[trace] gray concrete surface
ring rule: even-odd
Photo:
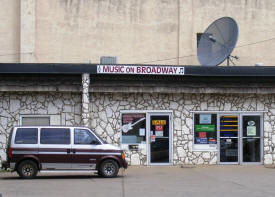
[[[232,166],[226,165],[224,166],[203,166],[191,168],[171,167],[167,166],[141,167],[130,167],[125,172],[121,171],[119,178],[106,179],[95,176],[68,174],[64,175],[40,174],[35,180],[22,180],[14,173],[0,173],[0,191],[3,197],[12,197],[16,196],[25,197],[42,197],[71,196],[84,197],[88,196],[99,197],[148,197],[146,196],[155,197],[169,196],[174,197],[189,197],[196,196],[200,197],[210,196],[235,197],[239,196],[260,197],[275,197],[275,169],[262,166]]]

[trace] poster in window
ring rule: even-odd
[[[145,136],[145,128],[140,128],[139,131],[139,136]]]
[[[207,137],[206,132],[199,132],[199,137],[202,138],[206,138]]]
[[[146,140],[146,114],[142,113],[129,113],[125,114],[122,114],[122,124],[121,128],[122,138],[122,143],[127,143],[125,144],[134,143],[141,143],[141,142]]]
[[[251,121],[248,121],[247,126],[248,124],[247,129],[247,136],[256,136],[256,128],[255,123],[252,119]]]
[[[217,143],[215,138],[209,138],[209,144],[216,144]]]
[[[156,135],[155,137],[155,135],[151,135],[151,142],[155,142]]]
[[[196,139],[196,143],[199,144],[208,144],[208,142],[207,138],[203,138],[197,137]]]
[[[163,125],[155,125],[155,135],[158,137],[163,137]]]
[[[200,114],[199,119],[199,124],[211,124],[211,114]]]
[[[256,136],[256,126],[247,126],[247,136]]]

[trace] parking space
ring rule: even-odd
[[[17,196],[23,197],[52,196],[50,197],[61,196],[71,196],[84,197],[89,196],[103,197],[110,196],[118,197],[123,196],[128,197],[147,196],[154,197],[171,196],[176,197],[189,196],[235,196],[248,196],[252,197],[261,196],[275,196],[275,169],[262,166],[232,166],[227,165],[223,166],[178,167],[161,166],[145,167],[130,167],[125,172],[120,170],[119,177],[106,179],[95,176],[90,176],[86,174],[59,174],[40,174],[36,179],[30,180],[25,180],[21,179],[14,173],[0,173],[0,192],[3,197],[10,196],[10,197]]]

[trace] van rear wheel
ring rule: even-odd
[[[17,171],[20,177],[26,179],[31,179],[35,177],[36,177],[38,170],[37,164],[34,162],[30,160],[24,160],[26,161],[22,161],[19,165]]]
[[[116,161],[109,159],[104,161],[103,161],[100,166],[99,169],[99,175],[107,178],[112,178],[117,176],[119,169],[119,167]]]

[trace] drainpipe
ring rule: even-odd
[[[90,75],[87,73],[83,73],[82,76],[82,122],[83,126],[89,127],[89,121],[90,117],[89,108],[89,93],[90,79]]]

